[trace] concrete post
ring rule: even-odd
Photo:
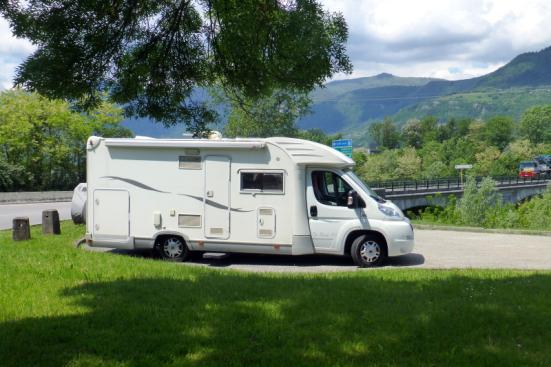
[[[20,241],[29,240],[31,237],[30,230],[29,217],[17,217],[13,219],[12,234],[12,239],[15,241]]]
[[[43,234],[61,234],[59,216],[58,210],[52,209],[50,210],[44,210],[42,213],[42,228]]]

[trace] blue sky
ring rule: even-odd
[[[354,65],[353,75],[337,75],[335,79],[367,76],[385,72],[403,76],[426,76],[453,79],[461,79],[485,74],[498,68],[520,53],[539,50],[551,45],[551,0],[545,0],[327,0],[320,0],[327,10],[341,12],[347,21],[349,28],[348,52]],[[16,66],[34,49],[28,41],[13,38],[5,20],[0,18],[0,88],[9,88]]]

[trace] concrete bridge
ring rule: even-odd
[[[452,179],[444,179],[420,181],[392,181],[371,183],[370,187],[380,195],[387,199],[392,201],[404,211],[432,206],[446,207],[449,197],[453,195],[458,199],[463,195],[463,185],[457,178]],[[551,179],[547,178],[529,178],[508,177],[494,179],[497,184],[497,188],[502,195],[504,202],[513,203],[517,203],[525,200],[529,198],[543,193],[551,183]],[[476,181],[480,183],[481,177]]]

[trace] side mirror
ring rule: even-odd
[[[348,194],[347,201],[347,207],[351,209],[354,209],[358,207],[358,195],[356,191],[352,190],[350,190]]]

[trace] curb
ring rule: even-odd
[[[429,224],[416,224],[412,223],[415,229],[426,230],[439,230],[450,231],[467,232],[484,233],[507,234],[516,234],[525,235],[544,236],[551,237],[551,232],[547,231],[528,230],[516,229],[497,229],[477,227],[466,227],[456,226]]]
[[[49,191],[45,192],[0,192],[0,205],[5,204],[20,204],[29,203],[52,202],[70,202],[72,199],[73,191]]]

